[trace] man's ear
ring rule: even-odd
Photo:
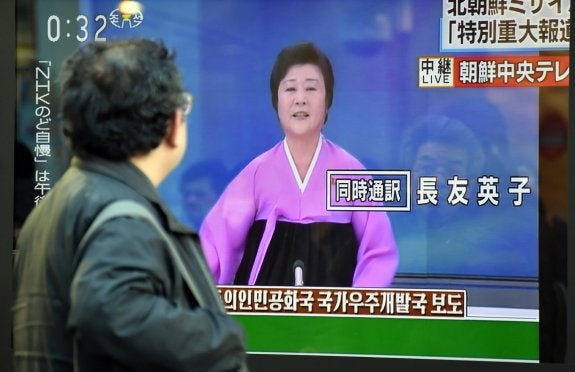
[[[176,147],[180,145],[179,141],[181,137],[179,131],[183,130],[184,123],[182,122],[183,118],[183,113],[179,110],[175,110],[174,112],[168,121],[168,126],[166,136],[166,142],[169,146]]]

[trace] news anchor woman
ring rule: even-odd
[[[201,240],[209,266],[218,284],[259,285],[283,285],[378,287],[388,286],[393,279],[398,263],[398,255],[389,219],[384,212],[353,211],[332,211],[326,209],[326,171],[332,169],[364,169],[363,165],[347,152],[324,137],[322,133],[333,100],[334,78],[331,63],[324,53],[311,43],[301,43],[284,48],[278,55],[271,73],[270,84],[272,103],[286,138],[250,162],[228,186],[216,204],[207,215],[200,229]]]

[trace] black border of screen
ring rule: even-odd
[[[0,239],[0,370],[10,370],[11,362],[11,320],[10,305],[12,301],[11,288],[12,237],[13,203],[14,154],[16,93],[16,72],[15,68],[16,42],[16,22],[15,1],[1,1],[0,6],[0,45],[2,52],[0,56],[0,66],[2,87],[0,91],[0,152]]]
[[[3,87],[0,91],[0,148],[2,152],[0,159],[0,283],[0,371],[11,371],[11,319],[12,285],[11,281],[13,204],[14,146],[15,132],[16,84],[16,1],[0,1],[0,44],[2,51],[0,59],[0,77]],[[568,298],[567,351],[565,363],[541,363],[531,364],[507,362],[487,362],[452,360],[377,358],[266,354],[250,354],[248,358],[251,371],[308,371],[350,371],[355,370],[370,371],[393,370],[409,371],[434,370],[449,371],[520,371],[524,372],[557,371],[571,371],[575,366],[575,252],[568,255]],[[575,170],[571,165],[568,177],[568,250],[575,247]],[[568,165],[575,164],[575,120],[569,114],[568,149]],[[575,61],[570,52],[570,75],[569,108],[575,107]],[[570,32],[570,51],[572,51],[575,32],[571,26]],[[571,11],[571,25],[575,17]]]

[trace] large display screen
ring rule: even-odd
[[[332,371],[350,364],[380,366],[408,360],[453,362],[459,365],[519,366],[567,362],[568,161],[570,1],[370,0],[268,1],[264,0],[178,1],[59,0],[18,3],[16,143],[14,191],[16,228],[54,185],[71,160],[57,116],[59,68],[63,59],[83,43],[124,38],[150,38],[162,41],[174,51],[188,90],[194,95],[194,108],[188,120],[188,147],[184,160],[160,187],[161,194],[181,221],[199,230],[206,216],[234,179],[255,158],[285,139],[270,95],[270,72],[281,49],[300,42],[312,42],[330,58],[335,79],[333,101],[322,135],[362,162],[364,169],[330,169],[316,201],[326,210],[388,215],[400,260],[391,284],[382,287],[326,286],[270,286],[221,284],[219,288],[224,304],[246,329],[251,363],[264,370],[275,363],[328,363]],[[33,177],[26,180],[24,168],[31,165]]]

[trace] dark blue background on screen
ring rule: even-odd
[[[143,21],[138,27],[119,29],[109,24],[102,35],[108,38],[149,37],[162,40],[175,51],[187,88],[195,96],[195,107],[189,118],[189,146],[184,161],[161,187],[161,192],[181,219],[192,225],[198,225],[204,212],[233,176],[250,160],[283,138],[269,92],[269,75],[277,53],[285,46],[302,41],[313,41],[330,57],[335,73],[334,100],[324,132],[325,136],[353,154],[370,170],[414,169],[414,158],[405,152],[410,128],[429,115],[445,116],[462,121],[481,146],[475,153],[465,153],[472,147],[457,139],[453,152],[460,161],[457,175],[469,177],[468,207],[449,206],[446,193],[440,193],[438,207],[412,205],[412,212],[389,212],[401,256],[399,274],[438,274],[499,277],[537,277],[538,187],[538,93],[536,88],[442,89],[418,89],[417,58],[423,56],[464,56],[470,53],[441,52],[439,42],[442,1],[417,0],[361,1],[338,0],[302,1],[229,0],[225,1],[144,1]],[[499,178],[499,206],[477,206],[477,176],[491,175]],[[109,15],[119,3],[114,0],[82,0],[79,9],[91,19],[97,14]],[[521,207],[512,206],[513,195],[508,192],[510,176],[529,176],[530,194],[525,196]],[[449,171],[453,159],[433,158],[422,172]],[[189,178],[185,170],[196,165],[192,174],[214,176],[216,183]]]

